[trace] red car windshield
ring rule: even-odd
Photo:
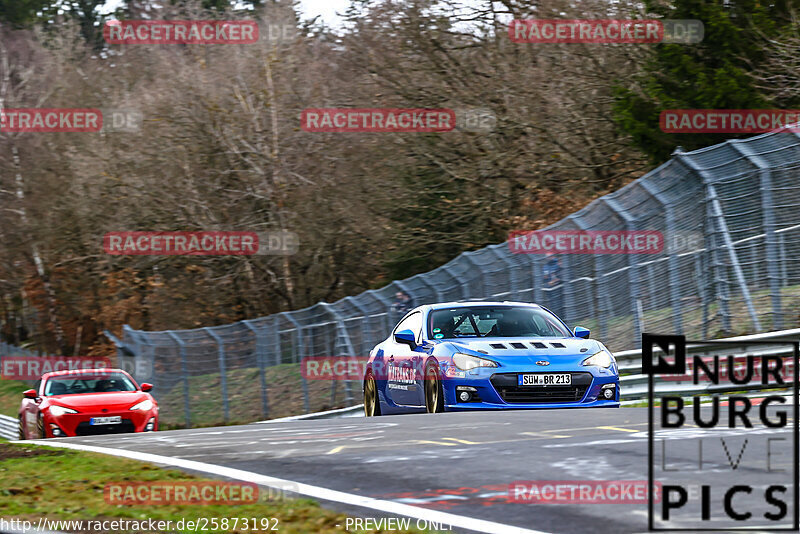
[[[51,377],[46,383],[44,395],[47,396],[71,394],[97,393],[104,392],[127,392],[136,391],[136,387],[132,381],[126,375],[119,373],[105,373],[103,374],[79,374]]]

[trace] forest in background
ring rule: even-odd
[[[519,1],[353,0],[342,27],[328,28],[320,20],[304,20],[292,2],[207,0],[166,1],[128,0],[114,13],[100,15],[104,2],[97,0],[0,0],[0,107],[134,109],[142,114],[141,127],[133,132],[69,133],[0,133],[0,338],[52,354],[101,354],[110,351],[103,329],[118,333],[124,323],[147,331],[211,326],[332,301],[434,268],[465,251],[504,241],[511,230],[537,230],[633,180],[667,158],[678,145],[690,151],[734,136],[664,134],[659,129],[658,114],[665,109],[800,108],[800,26],[795,15],[800,2],[712,1]],[[114,230],[276,230],[295,231],[301,244],[293,256],[110,256],[102,250],[103,235]],[[706,36],[701,44],[518,44],[508,38],[509,21],[530,18],[662,18],[703,20]],[[304,109],[324,107],[444,108],[488,111],[493,118],[490,130],[437,133],[314,133],[301,130],[299,116]],[[107,45],[101,37],[106,19],[256,19],[263,37],[253,45]],[[270,28],[293,27],[290,38],[269,39]]]

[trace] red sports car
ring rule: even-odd
[[[112,433],[157,431],[158,426],[158,407],[156,401],[148,392],[153,386],[144,382],[140,387],[128,373],[117,369],[83,369],[47,373],[43,375],[36,388],[25,391],[19,414],[20,439],[33,439],[104,434]]]

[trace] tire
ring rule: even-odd
[[[378,395],[377,385],[372,372],[368,372],[364,382],[364,401],[365,417],[375,417],[381,415],[380,406]]]
[[[426,368],[424,384],[425,390],[425,401],[427,413],[439,413],[444,412],[444,402],[442,385],[435,365],[429,364]]]
[[[18,419],[18,439],[20,440],[24,440],[26,439],[24,430],[24,426],[23,417],[20,415]]]

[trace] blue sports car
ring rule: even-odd
[[[366,366],[363,385],[366,416],[406,413],[493,409],[596,407],[619,407],[619,375],[615,359],[602,343],[588,338],[589,330],[577,326],[572,332],[564,322],[545,308],[531,303],[471,301],[419,306],[405,315],[388,338],[372,350]]]

